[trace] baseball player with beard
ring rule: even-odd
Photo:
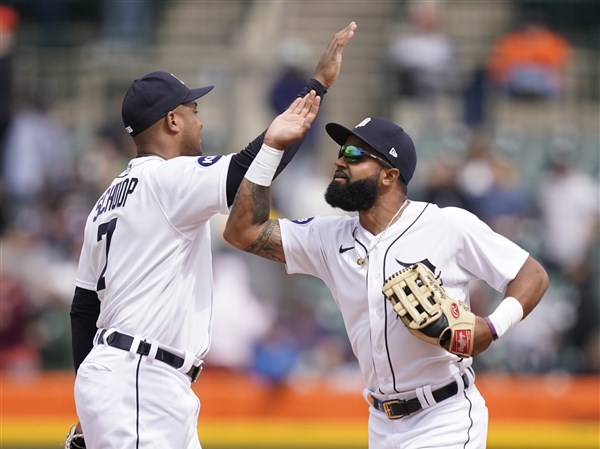
[[[460,341],[461,350],[475,356],[520,321],[538,304],[548,285],[547,275],[542,266],[520,247],[492,230],[475,216],[465,210],[409,200],[406,190],[416,168],[416,152],[412,140],[401,127],[381,117],[368,117],[351,130],[333,122],[326,125],[327,134],[340,146],[332,180],[325,193],[326,200],[331,206],[359,213],[355,216],[330,216],[291,221],[287,219],[269,220],[269,184],[283,151],[265,140],[261,150],[272,158],[269,166],[252,164],[239,189],[224,232],[225,239],[235,247],[286,265],[288,273],[302,273],[319,277],[328,286],[341,312],[352,348],[358,360],[365,386],[364,397],[370,406],[369,445],[371,449],[408,449],[431,448],[450,449],[485,448],[488,422],[487,407],[475,384],[471,358],[416,337],[399,317],[382,291],[384,282],[408,267],[419,265],[432,272],[449,296],[468,309],[470,281],[482,279],[506,297],[492,314],[484,318],[472,314],[473,329],[469,340]]]
[[[123,100],[122,115],[125,127],[135,141],[138,154],[100,197],[87,219],[71,312],[73,353],[76,372],[75,401],[80,424],[70,432],[65,447],[86,447],[94,449],[125,448],[200,449],[197,427],[200,402],[190,387],[200,373],[210,342],[213,279],[209,220],[214,214],[227,214],[238,187],[252,160],[258,167],[271,163],[260,150],[262,143],[288,149],[289,155],[278,161],[276,171],[281,171],[293,156],[317,114],[321,97],[335,82],[340,71],[343,51],[358,26],[353,22],[334,35],[318,63],[313,77],[289,108],[272,122],[268,129],[236,155],[203,156],[200,137],[203,126],[198,117],[198,99],[210,91],[212,86],[190,89],[171,73],[154,72],[132,82]]]

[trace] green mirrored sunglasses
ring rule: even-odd
[[[370,157],[378,161],[387,167],[393,168],[391,164],[384,159],[373,154],[357,146],[351,145],[344,145],[339,148],[338,158],[343,158],[347,162],[351,163],[355,163],[360,161],[366,156]]]

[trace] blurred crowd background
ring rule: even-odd
[[[123,128],[120,116],[121,97],[132,80],[154,70],[171,70],[190,86],[215,84],[216,89],[199,103],[199,118],[204,122],[203,143],[205,154],[236,153],[265,128],[305,83],[332,34],[353,19],[360,29],[345,54],[340,80],[326,97],[320,117],[295,160],[273,185],[275,210],[282,216],[297,218],[334,213],[323,200],[324,189],[331,179],[337,147],[322,130],[329,120],[353,126],[367,115],[383,115],[402,125],[416,142],[419,163],[408,197],[471,210],[498,232],[514,240],[543,262],[551,276],[551,285],[541,304],[526,320],[474,361],[479,372],[600,374],[599,224],[600,94],[600,6],[596,0],[544,1],[508,0],[343,1],[249,0],[196,1],[160,0],[3,0],[0,6],[0,120],[1,164],[0,369],[22,377],[46,370],[72,370],[69,312],[84,223],[97,198],[133,155],[132,141]],[[215,300],[213,344],[207,362],[215,369],[242,371],[275,385],[298,376],[333,376],[359,373],[342,322],[328,289],[316,278],[286,275],[284,267],[231,249],[220,237],[226,217],[213,221]],[[471,306],[479,315],[491,312],[501,297],[486,285],[472,285]]]

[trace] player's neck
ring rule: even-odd
[[[178,151],[180,144],[177,138],[160,132],[153,128],[152,128],[138,135],[134,140],[136,145],[137,155],[145,154],[148,155],[155,155],[167,160],[179,156]]]
[[[383,202],[378,201],[374,206],[367,210],[359,212],[359,221],[362,227],[368,231],[373,235],[377,235],[395,223],[400,217],[408,202],[407,197],[403,197],[398,200]]]
[[[152,143],[142,143],[137,145],[137,152],[136,157],[149,156],[151,155],[160,157],[166,160],[172,157],[163,150],[156,145]]]
[[[136,158],[138,158],[154,156],[160,157],[164,159],[164,158],[162,155],[154,153],[138,153],[136,156]]]

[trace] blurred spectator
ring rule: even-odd
[[[295,98],[299,91],[298,87],[302,88],[301,81],[307,78],[309,65],[312,60],[312,50],[310,46],[306,41],[296,38],[286,38],[279,45],[277,51],[277,60],[281,67],[279,72],[275,77],[270,87],[268,97],[270,106],[275,114],[280,114],[285,110]]]
[[[16,10],[10,6],[0,5],[0,104],[0,148],[3,147],[5,133],[11,119],[13,111],[13,57],[15,45],[15,35],[19,22],[19,16]]]
[[[388,58],[390,66],[396,77],[397,94],[401,96],[414,97],[430,97],[449,90],[453,87],[453,66],[455,62],[454,46],[450,39],[443,30],[439,3],[434,0],[423,1],[416,0],[410,3],[408,14],[409,26],[407,30],[398,32],[391,37],[388,49]]]
[[[472,136],[467,148],[464,161],[458,175],[458,183],[461,190],[474,202],[481,198],[492,188],[494,181],[493,156],[489,141],[483,134],[475,133]],[[472,212],[479,216],[480,212],[474,204],[472,204],[473,209]]]
[[[35,323],[32,311],[32,301],[21,282],[7,271],[0,267],[0,370],[12,372],[19,375],[34,372],[40,367],[40,356],[35,343],[36,339],[34,328]]]
[[[50,196],[44,202],[31,209],[35,211],[35,226],[28,217],[26,226],[8,227],[1,238],[2,255],[0,281],[0,327],[7,327],[7,337],[3,332],[1,339],[3,343],[25,340],[22,344],[16,345],[17,350],[6,357],[12,360],[13,356],[25,357],[17,365],[25,364],[30,370],[68,367],[72,362],[70,354],[70,325],[68,312],[73,291],[72,281],[75,276],[85,220],[91,205],[80,190]]]
[[[17,12],[12,6],[0,5],[0,236],[4,230],[6,225],[6,206],[4,201],[3,182],[3,168],[5,149],[6,132],[13,115],[13,65],[15,42],[15,35],[19,22],[19,16]]]
[[[477,131],[481,129],[486,122],[488,113],[488,107],[487,76],[485,68],[478,65],[470,76],[462,92],[462,119],[465,125],[470,129]]]
[[[107,100],[104,113],[105,119],[97,128],[89,141],[89,147],[81,155],[78,161],[79,178],[96,192],[96,197],[100,195],[112,181],[116,175],[125,169],[129,160],[135,156],[136,152],[134,142],[124,128],[121,116],[121,105],[123,97],[122,92],[127,89],[117,89],[109,88],[107,94]]]
[[[285,383],[298,363],[300,352],[299,344],[296,337],[285,323],[281,323],[278,321],[264,338],[255,343],[253,354],[253,363],[251,367],[250,372],[254,374],[259,381],[272,388],[276,388]]]
[[[68,265],[77,263],[83,240],[84,226],[91,206],[97,198],[94,193],[84,186],[78,185],[47,200],[48,209],[44,211],[44,228],[41,236],[45,245],[55,260],[54,264],[55,268],[61,263]],[[67,284],[65,293],[66,297],[72,296],[72,285]]]
[[[38,215],[30,209],[38,202],[71,187],[74,177],[73,157],[70,134],[62,120],[54,115],[49,103],[48,86],[39,83],[31,89],[22,108],[16,113],[7,130],[2,174],[4,198],[7,206],[7,217],[18,222],[29,212]]]
[[[546,172],[539,185],[537,196],[542,232],[542,259],[553,276],[553,283],[572,285],[575,290],[567,298],[570,305],[576,312],[574,323],[565,335],[566,345],[574,351],[564,363],[576,371],[586,371],[597,369],[597,360],[589,359],[585,352],[589,352],[598,347],[600,322],[600,300],[598,288],[598,244],[600,217],[600,188],[598,181],[576,166],[574,159],[577,146],[553,148]]]
[[[212,367],[217,367],[232,370],[245,370],[250,368],[254,361],[254,353],[256,344],[269,332],[273,323],[274,313],[268,302],[256,297],[250,286],[250,274],[244,260],[237,254],[229,252],[221,252],[214,255],[214,293],[211,349],[206,358],[207,363]]]
[[[483,195],[477,198],[474,207],[482,220],[486,222],[493,230],[514,241],[519,241],[523,219],[530,213],[531,205],[529,196],[522,184],[517,165],[509,160],[496,155],[492,162],[493,182]]]
[[[76,271],[75,247],[79,251],[83,220],[91,206],[78,207],[78,202],[88,203],[79,192],[73,192],[75,182],[71,135],[65,124],[50,106],[50,93],[46,84],[38,83],[33,87],[17,110],[7,129],[2,166],[3,195],[2,204],[6,219],[6,226],[2,235],[2,273],[7,277],[2,279],[2,319],[12,337],[1,336],[3,341],[26,340],[17,353],[30,369],[61,367],[70,359],[70,347],[68,338],[68,307],[72,294],[72,281]],[[19,322],[18,326],[10,323],[12,316]],[[32,328],[36,332],[32,338]]]
[[[274,81],[269,95],[270,105],[275,114],[280,114],[288,107],[295,97],[298,91],[298,87],[303,80],[305,80],[305,73],[301,68],[294,65],[285,65],[279,75]]]
[[[134,50],[142,47],[149,43],[153,36],[152,32],[154,29],[154,11],[153,0],[100,0],[100,6],[103,42],[109,51],[114,52],[120,52]]]
[[[471,211],[473,209],[470,198],[464,191],[458,182],[459,168],[459,161],[444,158],[440,159],[435,159],[430,161],[425,183],[423,187],[422,201],[434,203],[441,207],[459,207]]]
[[[571,48],[568,42],[561,36],[550,29],[543,11],[531,9],[525,12],[519,28],[500,37],[492,46],[487,63],[488,76],[491,83],[502,91],[513,97],[524,99],[539,99],[560,97],[565,91],[566,85],[566,76],[571,54]]]
[[[101,146],[105,146],[110,148],[115,153],[124,160],[123,168],[127,163],[136,154],[135,145],[132,141],[131,137],[124,128],[121,116],[121,107],[123,99],[123,92],[128,86],[112,86],[107,89],[107,100],[104,114],[107,118],[97,129],[96,136]]]
[[[483,133],[473,133],[466,152],[465,159],[455,175],[455,185],[453,189],[461,193],[463,202],[466,206],[461,206],[474,213],[495,231],[514,241],[521,240],[520,234],[524,218],[530,214],[531,208],[530,194],[526,190],[522,182],[518,165],[508,158],[493,150],[489,140]],[[449,163],[445,161],[437,161],[437,165]]]
[[[419,123],[429,122],[438,118],[439,101],[444,94],[454,91],[456,84],[455,46],[443,29],[441,7],[439,2],[434,0],[415,0],[409,3],[407,28],[402,27],[390,37],[387,55],[387,65],[392,78],[392,97],[396,103],[393,109],[400,109],[398,121],[408,128],[414,128],[407,124],[406,115],[411,114],[412,109],[417,109]],[[416,101],[402,109],[406,99],[412,99]]]
[[[286,38],[280,44],[277,51],[277,58],[280,66],[279,71],[272,81],[268,89],[267,101],[273,115],[279,115],[288,107],[305,85],[305,80],[311,76],[308,68],[312,69],[312,49],[306,41],[298,38]],[[294,168],[288,172],[288,176],[278,178],[276,187],[273,191],[273,200],[275,207],[285,213],[292,213],[291,209],[297,202],[289,197],[291,191],[295,191],[299,182],[308,183],[317,183],[319,174],[315,169],[315,158],[319,158],[318,151],[318,133],[322,127],[318,116],[306,136],[303,142],[301,151],[296,154],[292,163]]]
[[[47,211],[43,210],[38,213],[44,222],[37,233],[32,233],[30,229],[8,228],[1,238],[2,260],[0,286],[2,313],[0,317],[3,326],[10,327],[11,317],[18,312],[18,324],[13,324],[10,333],[15,332],[14,338],[21,339],[19,332],[23,332],[27,343],[35,349],[36,363],[32,369],[65,366],[70,360],[70,343],[68,329],[68,313],[72,291],[72,280],[76,273],[76,260],[64,258],[63,250],[58,250],[49,242],[55,234],[52,223],[54,217]],[[32,355],[31,348],[19,354]]]
[[[284,301],[279,308],[277,318],[269,332],[254,345],[254,362],[251,370],[258,378],[272,386],[277,386],[287,381],[291,375],[300,365],[303,355],[314,350],[322,335],[322,330],[314,317],[314,308],[310,304],[310,298],[305,296],[301,298],[295,295],[293,284],[289,283]]]
[[[273,114],[278,115],[285,111],[305,84],[305,80],[309,78],[313,60],[311,47],[306,41],[296,38],[286,38],[280,44],[277,51],[277,56],[280,66],[279,71],[272,81],[268,94],[268,102]],[[305,159],[314,156],[317,139],[316,131],[319,127],[319,118],[317,117],[303,142],[302,150],[296,155],[294,160]]]
[[[577,311],[572,301],[573,289],[570,285],[559,285],[551,279],[550,287],[545,294],[542,302],[527,318],[527,326],[516,326],[499,341],[495,343],[494,351],[488,351],[473,359],[480,368],[497,373],[503,372],[522,373],[534,373],[545,374],[555,370],[566,369],[574,372],[574,366],[563,365],[562,354],[565,344],[565,335],[574,324],[576,320]]]
[[[599,207],[599,186],[597,181],[584,171],[577,167],[573,159],[575,155],[575,148],[570,150],[558,149],[550,156],[549,164],[539,184],[537,195],[543,234],[543,257],[546,263],[575,279],[581,272],[582,264],[587,260],[598,239]]]
[[[297,374],[313,376],[336,375],[358,367],[337,308],[331,298],[331,294],[319,280],[309,276],[300,275],[282,280],[282,292],[277,301],[277,316],[269,332],[255,343],[254,359],[251,371],[258,379],[272,387],[276,387],[290,381]]]

